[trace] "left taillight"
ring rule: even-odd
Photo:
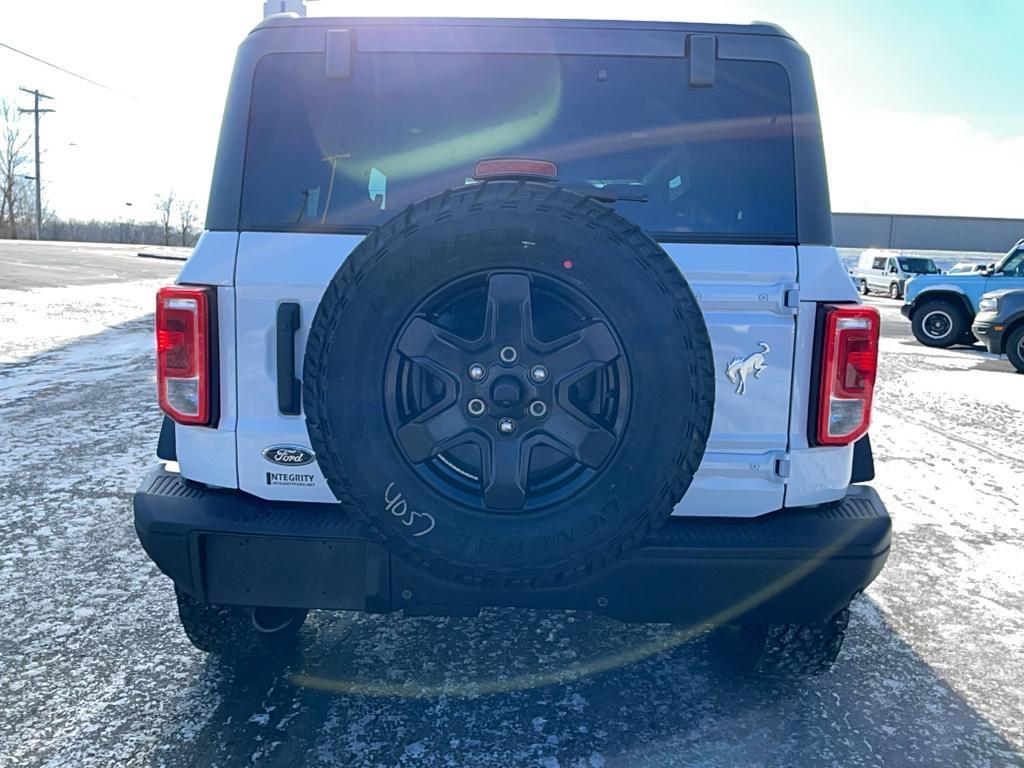
[[[157,296],[156,325],[157,373],[158,397],[161,409],[177,423],[192,425],[208,425],[212,423],[213,408],[211,310],[213,289],[204,287],[173,286],[159,289]]]
[[[823,307],[824,319],[822,340],[823,346],[816,435],[818,445],[846,445],[860,438],[868,431],[877,369],[879,329],[879,314],[874,308],[848,305],[828,305]]]

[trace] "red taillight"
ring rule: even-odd
[[[478,179],[523,176],[552,180],[558,180],[558,169],[556,164],[550,161],[527,158],[493,158],[477,161],[474,170],[474,178]]]
[[[210,323],[211,289],[174,286],[160,289],[157,297],[156,320],[157,370],[158,399],[161,409],[179,424],[204,425],[211,423],[211,376]]]
[[[879,315],[875,309],[862,306],[830,305],[825,307],[822,363],[817,426],[817,443],[827,445],[845,445],[857,440],[868,431],[877,366],[879,330]]]

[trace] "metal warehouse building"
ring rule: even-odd
[[[837,246],[860,248],[875,247],[901,249],[963,251],[1004,253],[1017,241],[1024,237],[1024,219],[1007,219],[889,214],[833,213],[834,242]]]

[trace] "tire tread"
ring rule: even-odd
[[[845,608],[826,621],[808,624],[778,624],[756,625],[743,628],[744,638],[743,660],[748,671],[756,676],[793,679],[816,675],[830,670],[841,649],[850,615],[849,608]]]
[[[692,380],[702,383],[695,412],[703,417],[692,420],[682,448],[661,492],[642,509],[631,510],[636,526],[583,556],[574,556],[547,567],[511,571],[490,569],[486,577],[482,577],[480,564],[453,564],[416,547],[381,527],[375,515],[364,512],[364,494],[352,486],[341,471],[324,472],[330,486],[341,504],[356,517],[386,549],[446,580],[496,589],[553,586],[568,583],[620,558],[624,552],[648,538],[668,517],[689,486],[700,464],[710,432],[714,400],[713,358],[704,318],[693,292],[664,250],[633,222],[590,197],[548,183],[520,182],[490,182],[454,189],[413,204],[371,232],[348,258],[329,284],[316,319],[325,305],[333,305],[329,322],[313,321],[307,341],[303,396],[306,406],[306,423],[314,447],[338,445],[326,418],[329,387],[325,386],[324,362],[329,358],[333,341],[339,337],[337,325],[345,307],[354,299],[363,275],[389,256],[389,243],[401,244],[419,229],[439,222],[459,208],[469,212],[511,208],[528,215],[545,208],[571,225],[584,225],[616,243],[623,243],[672,306],[678,340],[688,348]],[[342,467],[345,459],[335,450],[317,450],[322,466]]]

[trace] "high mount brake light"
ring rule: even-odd
[[[559,178],[558,167],[554,162],[528,158],[492,158],[478,161],[474,169],[474,178],[480,180],[491,178],[512,177],[532,177],[540,179],[555,180]]]
[[[874,308],[851,305],[825,305],[825,310],[820,389],[818,402],[817,443],[824,445],[846,445],[860,438],[868,431],[877,366],[879,330],[879,314]]]
[[[157,372],[158,399],[161,409],[177,423],[192,425],[207,425],[211,423],[212,409],[210,308],[212,288],[174,286],[159,289],[157,296],[156,322]]]

